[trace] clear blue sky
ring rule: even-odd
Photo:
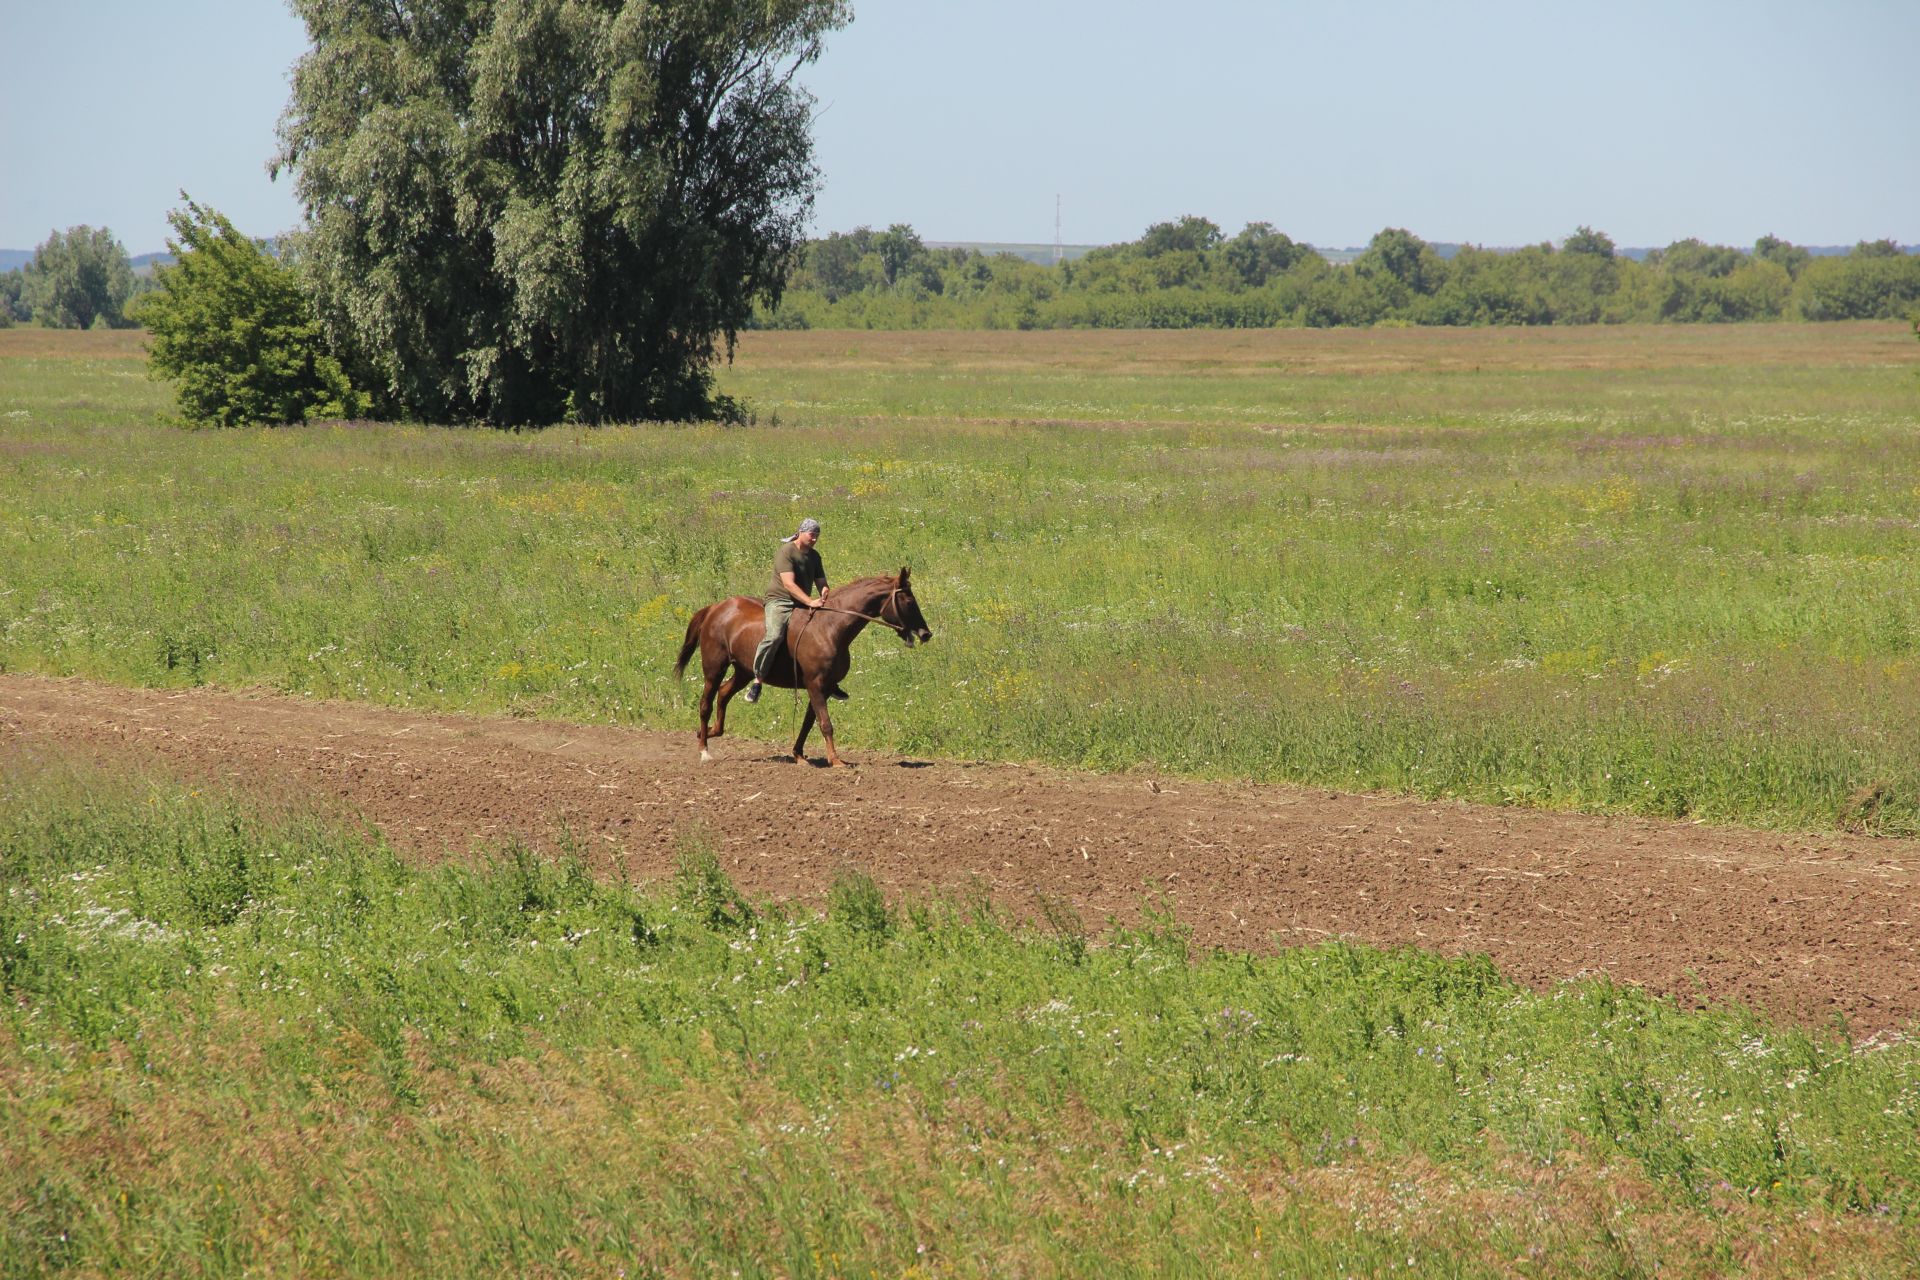
[[[1150,223],[1194,212],[1233,230],[1254,219],[1324,247],[1359,245],[1384,226],[1403,226],[1428,239],[1509,245],[1560,238],[1584,222],[1626,245],[1661,245],[1689,235],[1744,246],[1765,232],[1816,245],[1887,236],[1920,244],[1920,4],[1912,0],[1680,0],[1320,3],[855,0],[855,19],[801,77],[818,98],[816,233],[907,221],[928,240],[1051,241],[1057,194],[1067,243],[1135,239]],[[181,188],[258,236],[293,228],[302,218],[287,179],[270,183],[264,170],[304,30],[275,0],[0,0],[0,248],[34,248],[55,227],[109,225],[133,254],[161,248]]]

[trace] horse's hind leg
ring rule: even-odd
[[[702,762],[710,762],[712,758],[708,750],[707,744],[710,736],[709,720],[713,707],[716,683],[710,676],[704,683],[699,705],[699,726],[697,737]]]
[[[708,736],[716,738],[724,735],[726,714],[728,705],[733,696],[743,688],[752,679],[750,670],[735,663],[731,676],[718,688],[714,724]]]
[[[723,730],[722,726],[709,730],[709,720],[713,713],[716,690],[731,660],[725,653],[711,656],[703,650],[703,669],[704,683],[699,705],[699,725],[698,738],[701,762],[710,762],[712,758],[708,750],[707,744],[710,737],[719,736]],[[724,701],[721,706],[721,726],[724,722]]]
[[[717,646],[710,648],[703,642],[702,651],[702,667],[705,684],[700,703],[700,724],[699,739],[702,762],[711,761],[707,746],[709,739],[724,736],[727,705],[736,691],[745,686],[748,672],[726,648]],[[731,667],[733,677],[723,682]]]

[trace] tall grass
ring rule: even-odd
[[[1487,962],[1333,945],[1263,957],[1192,953],[1179,929],[1150,913],[1097,943],[1057,904],[1043,932],[1017,930],[979,902],[887,902],[857,873],[837,882],[823,912],[744,901],[694,837],[671,884],[598,884],[575,867],[504,851],[487,864],[415,868],[372,838],[165,787],[20,766],[0,779],[0,1265],[4,1273],[969,1275],[1250,1274],[1591,1275],[1754,1268],[1788,1274],[1901,1274],[1920,1262],[1911,1226],[1920,1206],[1920,1053],[1909,1040],[1869,1049],[1730,1012],[1691,1013],[1601,982],[1535,995],[1502,981]]]
[[[149,426],[158,394],[82,343],[69,360],[0,356],[0,667],[150,684],[262,684],[295,693],[690,729],[693,690],[668,672],[687,614],[709,599],[764,590],[770,546],[804,513],[824,519],[826,561],[837,580],[912,564],[937,643],[908,655],[883,634],[861,641],[841,726],[850,745],[1118,768],[1145,761],[1190,773],[1776,825],[1920,831],[1920,454],[1911,338],[1895,325],[1740,331],[1313,335],[753,335],[725,388],[760,407],[761,425],[743,430],[649,426],[512,435],[393,425],[191,434]],[[779,700],[737,713],[736,730],[787,737],[794,711]]]

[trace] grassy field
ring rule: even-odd
[[[885,903],[868,880],[840,880],[823,915],[743,902],[696,842],[669,885],[599,884],[575,866],[503,850],[491,865],[417,867],[373,839],[212,796],[45,763],[0,778],[0,1273],[206,1275],[1268,1276],[1911,1275],[1920,1264],[1920,1041],[1870,1049],[1725,1013],[1682,1013],[1639,992],[1586,982],[1540,996],[1503,982],[1487,962],[1333,945],[1259,957],[1196,954],[1165,920],[1092,942],[1063,909],[1042,932],[1015,931],[979,902]]]
[[[760,415],[750,429],[645,426],[514,435],[358,424],[216,433],[171,429],[132,335],[0,331],[0,667],[159,685],[213,682],[400,703],[690,729],[693,691],[668,671],[689,610],[724,593],[760,591],[773,539],[812,513],[837,580],[911,563],[937,641],[911,654],[883,635],[858,648],[842,745],[1264,778],[1798,826],[1920,831],[1920,453],[1915,343],[1897,325],[1746,329],[1111,335],[753,334],[725,379]],[[835,884],[826,913],[741,900],[694,835],[671,884],[612,884],[511,848],[474,865],[410,866],[371,833],[15,752],[0,790],[0,1274],[647,1275],[1911,1275],[1920,1269],[1920,1041],[1869,1046],[1589,982],[1534,995],[1474,960],[1335,945],[1260,957],[1197,953],[1167,918],[1095,937],[1059,903],[1026,932],[974,901],[888,903],[858,876]],[[795,708],[782,697],[736,712],[735,730],[789,736]]]
[[[388,702],[691,729],[694,686],[673,683],[669,666],[691,609],[726,594],[763,591],[773,542],[806,513],[824,520],[823,554],[836,580],[912,565],[936,643],[909,654],[885,635],[862,640],[840,726],[844,746],[1118,768],[1148,762],[1173,771],[1795,827],[1920,832],[1920,348],[1903,325],[1115,334],[751,334],[723,381],[759,414],[749,429],[649,426],[520,434],[367,424],[195,434],[160,426],[166,395],[142,376],[137,335],[0,331],[0,667],[148,684],[211,682]],[[787,738],[795,709],[779,697],[736,715],[737,731]]]

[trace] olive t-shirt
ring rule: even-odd
[[[785,599],[796,599],[781,581],[781,574],[790,572],[803,591],[817,592],[819,586],[825,582],[824,568],[819,554],[811,548],[802,548],[798,542],[786,542],[781,545],[777,554],[771,590],[767,597],[769,602]]]

